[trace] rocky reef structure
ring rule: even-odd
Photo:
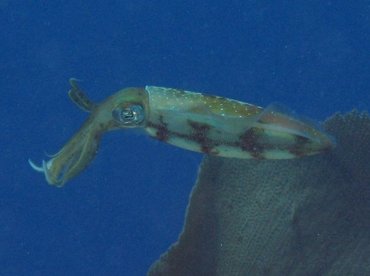
[[[197,182],[193,190],[187,212],[184,229],[176,243],[153,264],[148,273],[149,276],[170,275],[354,275],[370,275],[370,118],[368,114],[354,111],[345,115],[337,114],[326,120],[324,126],[327,132],[336,138],[337,147],[330,153],[300,159],[273,161],[240,160],[209,157],[205,158],[200,168]]]

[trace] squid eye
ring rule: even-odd
[[[122,108],[123,107],[118,107],[113,110],[112,113],[113,118],[119,123],[128,126],[136,126],[143,122],[145,118],[145,113],[144,108],[140,105],[130,105],[130,106]]]

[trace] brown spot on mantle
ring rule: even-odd
[[[299,157],[305,156],[306,155],[305,146],[311,141],[307,138],[302,136],[295,136],[295,143],[293,147],[289,150],[289,152]]]
[[[194,132],[190,134],[189,139],[193,140],[199,144],[202,152],[208,154],[216,154],[218,153],[212,151],[215,145],[212,142],[208,137],[208,133],[211,127],[208,124],[200,123],[194,121],[188,120],[188,123],[194,131]]]
[[[244,151],[246,151],[250,153],[254,158],[259,159],[264,159],[262,154],[264,149],[262,145],[258,142],[261,135],[262,130],[255,128],[251,128],[244,132],[244,134],[240,136],[240,148]]]
[[[156,137],[158,140],[166,142],[169,138],[170,134],[167,126],[168,124],[164,122],[162,114],[159,118],[160,124],[155,124],[151,122],[147,122],[147,124],[148,126],[156,129]]]

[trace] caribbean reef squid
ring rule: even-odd
[[[138,128],[148,135],[161,141],[189,150],[227,158],[258,159],[287,159],[316,154],[329,150],[335,145],[332,138],[312,124],[291,114],[274,105],[264,108],[239,101],[216,96],[176,89],[151,86],[147,86],[143,88],[127,88],[119,91],[99,104],[93,103],[78,86],[76,79],[70,79],[71,88],[68,94],[71,100],[81,109],[91,114],[79,130],[58,153],[52,155],[50,160],[42,162],[42,166],[37,166],[29,159],[30,166],[37,171],[44,173],[48,183],[57,186],[61,186],[85,169],[95,156],[102,135],[111,130]]]

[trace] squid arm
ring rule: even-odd
[[[99,104],[93,103],[78,86],[76,79],[70,79],[71,88],[68,94],[72,101],[81,109],[91,114],[79,130],[58,153],[54,155],[47,161],[42,161],[42,165],[38,166],[29,159],[32,168],[44,174],[48,183],[57,186],[62,186],[86,168],[96,154],[103,133],[113,130],[132,128],[142,128],[149,136],[164,142],[189,150],[222,157],[250,159],[287,159],[316,154],[329,150],[334,146],[333,140],[318,128],[295,116],[272,105],[264,109],[258,106],[222,97],[176,89],[148,86],[144,88],[127,88],[119,91]]]

